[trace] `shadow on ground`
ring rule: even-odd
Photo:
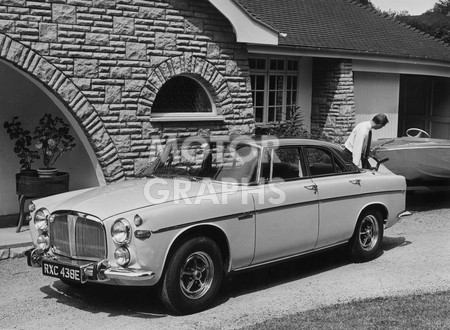
[[[54,285],[41,287],[41,291],[46,295],[46,299],[56,299],[58,303],[89,312],[90,313],[107,313],[108,317],[125,316],[149,319],[159,318],[168,316],[166,311],[159,300],[157,292],[153,288],[143,287],[135,287],[115,286],[100,284],[92,284],[88,283],[80,287],[73,287],[55,279]]]
[[[41,288],[47,299],[57,299],[58,303],[63,304],[92,313],[108,313],[110,317],[121,316],[125,315],[131,317],[151,319],[165,317],[169,314],[160,301],[155,288],[137,287],[121,287],[97,284],[87,284],[81,288],[70,286],[56,279],[52,286],[45,286]],[[238,273],[225,279],[221,292],[213,307],[223,304],[231,298],[266,289],[275,286],[309,277],[348,265],[352,263],[345,246],[336,249],[275,264],[264,268]],[[381,255],[385,251],[411,244],[403,237],[384,237]]]

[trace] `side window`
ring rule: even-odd
[[[302,169],[300,165],[300,154],[298,148],[293,147],[291,148],[267,149],[263,156],[262,167],[262,176],[265,181],[272,180],[272,181],[294,179],[298,178],[303,177],[303,173]]]
[[[344,166],[333,157],[332,154],[324,149],[312,147],[306,147],[305,149],[309,167],[310,174],[313,176],[326,175],[332,174],[341,173],[346,171]]]

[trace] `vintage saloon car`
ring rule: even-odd
[[[30,228],[36,248],[27,252],[29,265],[42,267],[43,275],[57,277],[68,285],[79,286],[87,282],[100,282],[113,285],[131,285],[156,286],[163,302],[173,312],[183,314],[201,311],[211,305],[220,288],[223,277],[232,273],[346,244],[350,253],[357,262],[372,260],[380,251],[384,229],[391,227],[405,214],[405,196],[406,186],[404,177],[392,174],[382,174],[374,170],[361,171],[352,164],[345,161],[340,146],[315,140],[263,138],[255,140],[249,137],[227,138],[212,138],[192,137],[184,140],[168,142],[155,158],[149,160],[149,174],[144,178],[125,181],[105,186],[70,192],[33,201]]]

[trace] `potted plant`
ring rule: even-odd
[[[55,175],[58,171],[54,166],[55,162],[65,153],[71,150],[75,147],[74,138],[69,132],[70,126],[59,117],[45,113],[34,130],[33,137],[29,130],[25,130],[16,115],[11,122],[5,122],[4,127],[12,140],[15,141],[14,151],[20,159],[21,173],[25,175],[29,172],[36,173],[31,167],[35,159],[41,159],[39,153],[41,154],[43,162],[43,167],[36,169],[40,176],[47,177],[51,175]]]
[[[286,107],[285,115],[286,119],[282,121],[278,121],[268,125],[264,126],[258,126],[255,131],[255,135],[272,135],[280,137],[297,137],[308,138],[309,134],[304,125],[304,115],[299,106],[298,107],[295,103]]]
[[[32,139],[30,131],[23,128],[21,123],[16,115],[11,122],[5,122],[4,127],[9,135],[10,139],[14,141],[14,151],[19,158],[20,168],[20,172],[25,175],[35,175],[36,171],[31,168],[32,165],[35,159],[39,159],[40,157],[38,151],[30,148],[32,144]]]
[[[64,122],[61,118],[46,113],[40,120],[32,137],[30,131],[23,128],[22,123],[18,121],[18,117],[14,117],[12,121],[4,123],[4,127],[12,140],[15,141],[14,151],[20,159],[21,171],[16,174],[16,194],[19,195],[19,206],[20,210],[17,231],[19,232],[24,220],[24,210],[26,198],[39,198],[51,195],[65,192],[69,190],[69,174],[62,172],[58,173],[57,169],[52,167],[57,160],[66,152],[71,150],[75,147],[74,138],[69,132],[70,126]],[[41,153],[44,167],[37,170],[38,174],[31,167],[35,159],[40,159],[39,153]]]
[[[59,170],[53,166],[58,159],[65,153],[71,150],[75,147],[74,138],[69,132],[70,126],[59,117],[45,113],[40,120],[38,125],[34,131],[34,140],[36,141],[35,148],[41,152],[44,167],[37,169],[39,176],[44,177],[55,175]]]

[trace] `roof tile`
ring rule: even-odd
[[[286,37],[280,37],[279,44],[285,46],[319,49],[336,50],[354,53],[422,59],[430,59],[440,61],[450,61],[450,46],[422,32],[350,0],[235,0],[255,19],[267,24],[281,33],[287,33]]]

